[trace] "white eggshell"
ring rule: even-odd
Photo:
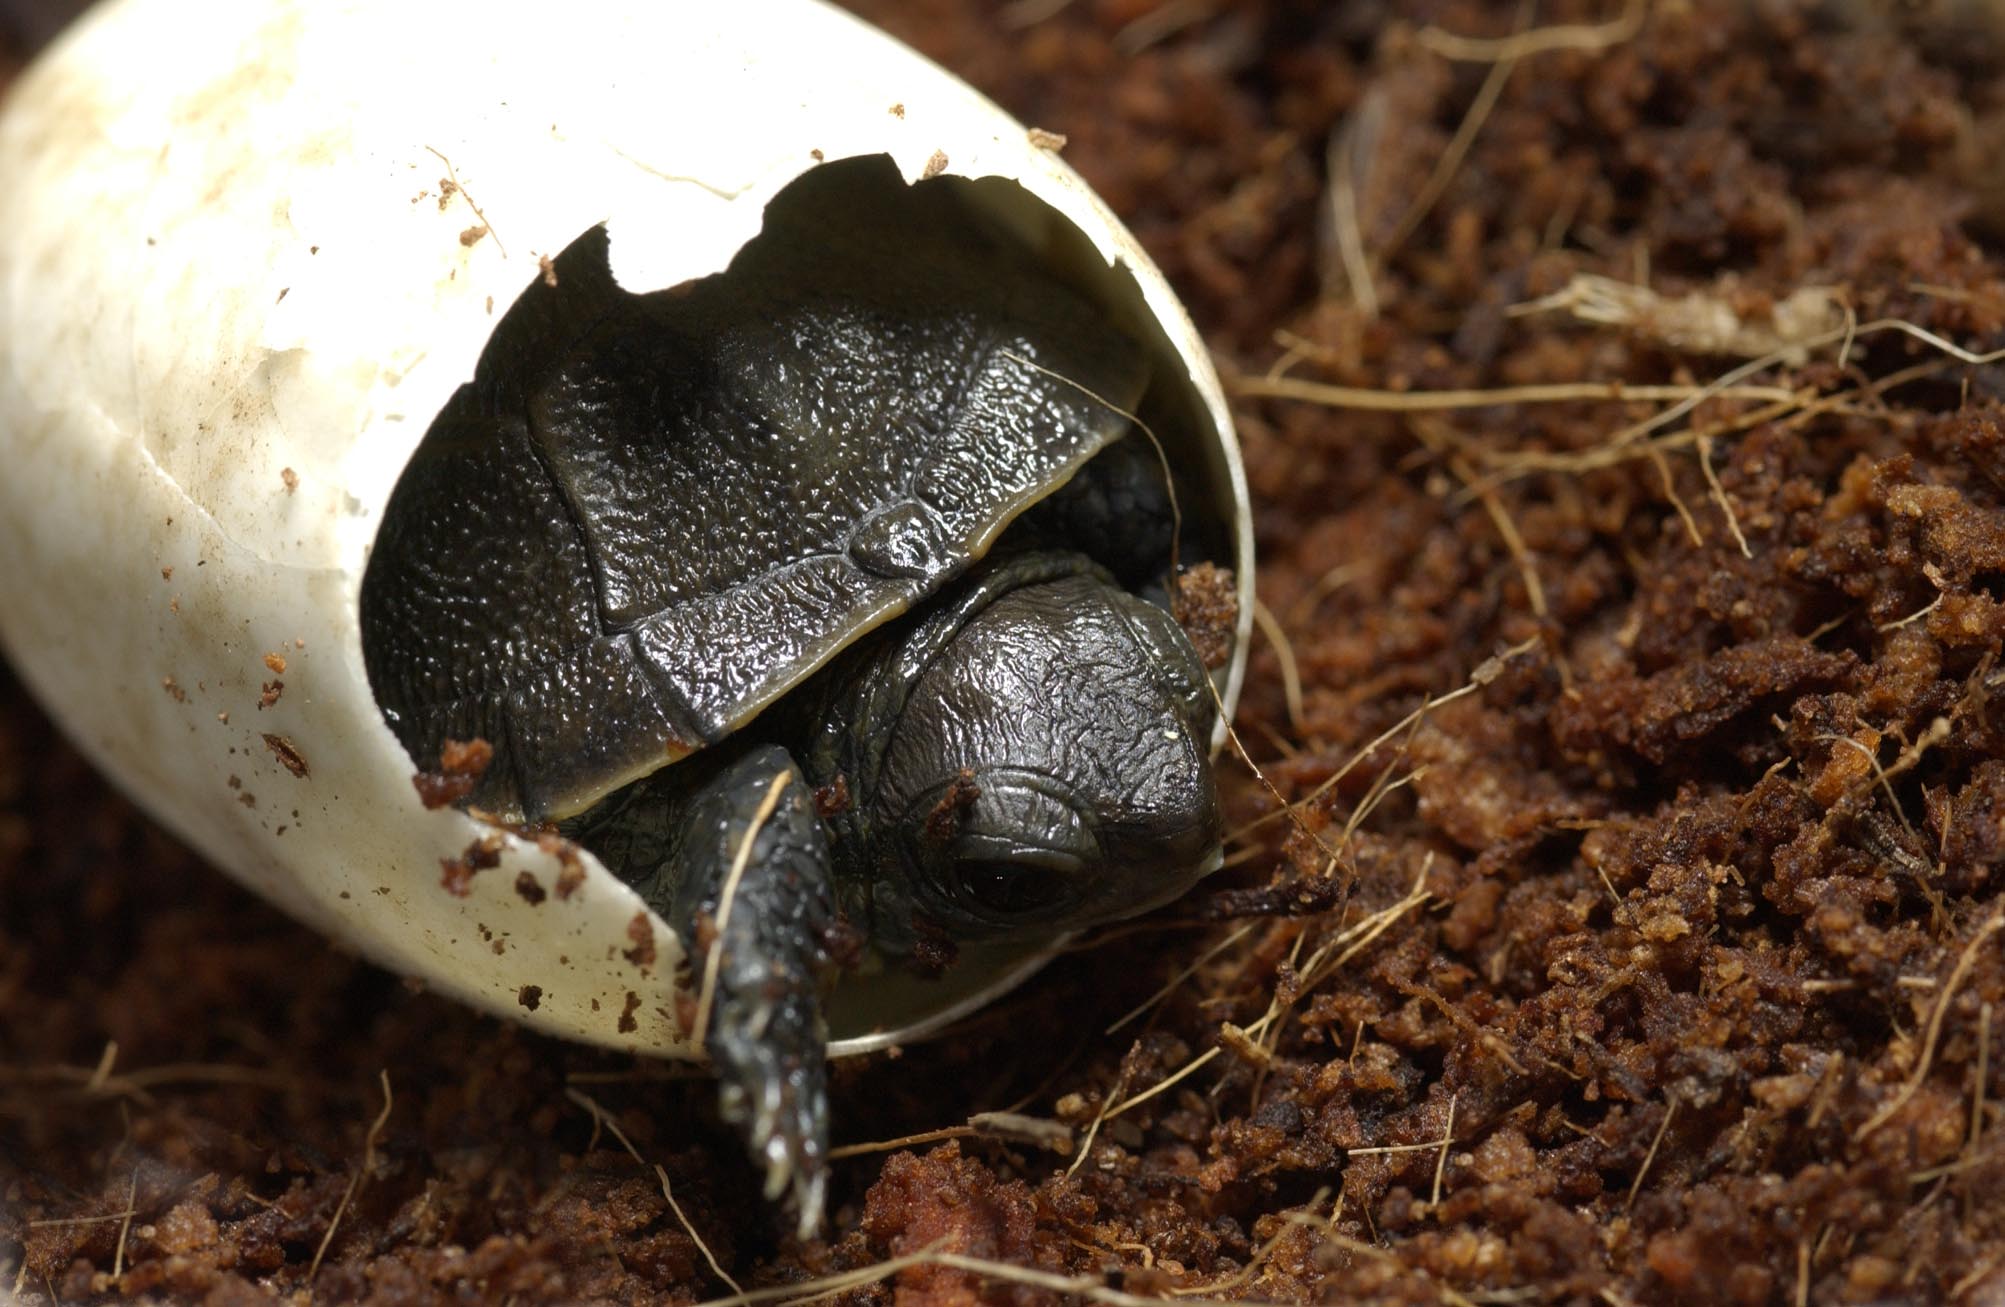
[[[97,10],[19,81],[0,120],[0,561],[0,631],[8,658],[98,766],[205,855],[299,918],[458,998],[563,1036],[659,1054],[690,1055],[666,982],[680,954],[673,932],[588,854],[581,887],[560,899],[557,859],[514,837],[463,898],[442,889],[440,864],[493,832],[461,811],[421,806],[407,758],[370,696],[358,631],[358,586],[387,495],[431,419],[471,371],[497,320],[553,254],[598,222],[610,225],[614,274],[629,291],[652,290],[718,271],[760,228],[765,202],[818,160],[886,153],[909,181],[934,173],[1011,178],[1084,236],[1182,370],[1239,551],[1242,629],[1226,697],[1236,694],[1252,594],[1245,493],[1226,412],[1203,347],[1157,270],[1077,176],[988,101],[881,33],[812,0],[575,0],[560,6],[509,0],[473,7],[406,0],[118,0]],[[1030,964],[976,959],[955,988],[871,996],[841,1052],[909,1035],[988,996]],[[526,873],[548,897],[517,892]]]

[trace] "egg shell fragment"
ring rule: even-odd
[[[547,848],[418,799],[412,767],[369,694],[358,633],[358,587],[384,502],[431,419],[466,378],[501,313],[581,231],[608,224],[615,277],[630,291],[658,289],[718,271],[755,234],[772,195],[819,161],[883,153],[909,181],[940,174],[1011,179],[1083,235],[1184,370],[1239,553],[1240,629],[1224,697],[1235,699],[1253,603],[1244,485],[1218,385],[1194,330],[1150,261],[1077,176],[1020,125],[950,75],[850,16],[810,0],[705,5],[587,0],[557,8],[509,0],[472,11],[440,4],[117,0],[92,13],[16,83],[0,122],[0,332],[0,559],[0,648],[71,735],[130,795],[209,858],[298,918],[455,997],[556,1035],[655,1054],[692,1056],[667,983],[682,954],[673,932],[589,854]],[[976,950],[947,989],[884,989],[837,1023],[843,1052],[911,1036],[989,998],[1039,961]]]

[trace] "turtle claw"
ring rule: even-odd
[[[803,1241],[814,1237],[820,1226],[824,1209],[827,1172],[818,1168],[810,1178],[796,1173],[793,1194],[798,1216],[797,1234]]]
[[[771,1008],[768,1021],[735,1021],[722,1009],[709,1045],[721,1079],[719,1106],[725,1119],[742,1128],[752,1158],[763,1167],[763,1191],[770,1202],[791,1190],[804,1239],[820,1227],[825,1192],[828,1125],[827,1074],[818,1022],[805,1004],[782,1004]]]

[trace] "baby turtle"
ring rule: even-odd
[[[743,1128],[773,1198],[791,1186],[804,1233],[820,1221],[828,1134],[825,996],[859,936],[880,958],[938,971],[962,942],[1050,939],[1169,901],[1217,863],[1222,830],[1210,759],[1216,700],[1203,659],[1166,608],[1176,519],[1161,460],[1128,418],[1149,381],[1145,350],[1006,236],[982,232],[948,185],[903,182],[881,157],[815,168],[768,206],[765,229],[721,275],[638,296],[613,283],[603,228],[579,238],[504,316],[469,382],[439,415],[392,494],[361,590],[365,660],[373,692],[407,751],[429,765],[450,740],[486,739],[494,754],[469,803],[509,822],[554,822],[634,886],[686,941],[682,1007],[720,1075],[722,1115]]]

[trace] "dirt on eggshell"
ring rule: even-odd
[[[1176,907],[1101,936],[940,1040],[836,1065],[835,1142],[895,1141],[998,1109],[1062,1121],[1090,1145],[1078,1160],[976,1133],[836,1160],[826,1242],[789,1237],[699,1077],[537,1037],[403,985],[236,890],[109,791],[0,671],[0,1299],[48,1302],[686,1303],[759,1290],[921,1258],[844,1291],[846,1303],[1044,1303],[1074,1288],[1294,1302],[1995,1302],[2005,1295],[2005,704],[2005,370],[1945,352],[2005,345],[2005,129],[2005,29],[1983,4],[1552,0],[1535,10],[1546,39],[1502,73],[1492,39],[1510,34],[1513,7],[1459,0],[859,4],[855,5],[1048,133],[1164,266],[1228,375],[1254,493],[1262,600],[1286,643],[1257,642],[1237,730],[1266,781],[1225,760],[1231,869]],[[1585,384],[1396,410],[1253,393],[1277,363],[1296,382],[1412,394]],[[923,1261],[942,1252],[1033,1270],[1038,1284]],[[1686,387],[1687,407],[1624,397],[1614,385]],[[1488,105],[1465,151],[1449,151],[1469,110]],[[1757,361],[1728,391],[1697,387]]]

